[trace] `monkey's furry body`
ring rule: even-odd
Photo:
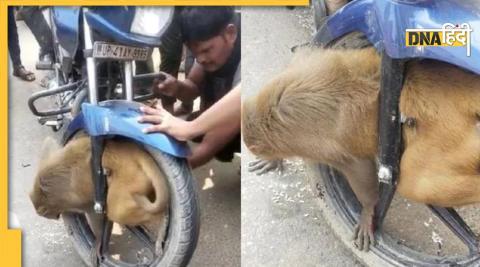
[[[380,84],[380,57],[373,48],[356,50],[306,49],[297,53],[291,63],[282,73],[266,84],[256,97],[245,101],[242,112],[242,128],[245,143],[250,150],[262,158],[272,160],[291,157],[300,157],[313,162],[328,164],[340,170],[346,177],[363,206],[361,222],[370,226],[374,208],[378,194],[375,162],[378,143],[377,127],[378,105],[378,96]],[[404,151],[401,161],[398,191],[404,196],[414,201],[448,207],[480,202],[480,121],[478,116],[480,109],[480,77],[449,64],[427,60],[418,60],[407,63],[406,74],[401,96],[400,111],[411,123],[403,126]]]
[[[169,195],[168,186],[164,175],[150,155],[137,144],[123,140],[107,140],[102,158],[102,165],[107,171],[107,181],[109,189],[107,196],[107,215],[109,219],[120,224],[131,225],[141,224],[162,217],[167,209],[169,201]],[[60,147],[51,139],[46,139],[33,189],[30,195],[32,201],[38,214],[48,218],[58,218],[61,213],[69,211],[78,212],[92,212],[93,202],[93,183],[91,171],[91,146],[90,137],[82,136],[72,140],[64,148]]]

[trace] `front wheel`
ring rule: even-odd
[[[408,204],[406,210],[401,211],[403,201],[392,205],[392,212],[404,215],[400,217],[395,216],[398,225],[407,229],[384,229],[376,232],[376,244],[367,254],[355,248],[351,239],[353,231],[361,210],[361,206],[345,178],[332,168],[325,165],[315,164],[309,164],[307,167],[309,180],[320,198],[319,203],[322,209],[324,217],[336,234],[355,256],[367,266],[377,267],[392,266],[401,267],[418,266],[433,267],[462,266],[480,266],[480,254],[474,250],[469,251],[463,243],[441,226],[442,222],[432,217],[427,209],[420,209],[415,212],[415,207]],[[424,234],[430,235],[430,233],[445,238],[439,244],[438,250],[429,249],[428,243],[420,243]],[[406,232],[415,230],[411,240],[407,240]],[[438,228],[431,228],[435,224],[439,224]],[[424,221],[424,217],[429,219]]]
[[[197,243],[199,231],[199,205],[195,182],[190,169],[186,160],[174,157],[160,151],[151,147],[145,146],[145,150],[150,154],[166,177],[170,191],[170,203],[169,215],[166,224],[166,237],[162,240],[157,240],[157,236],[153,238],[147,229],[142,226],[130,227],[123,227],[123,232],[130,232],[128,237],[120,242],[128,243],[132,237],[136,237],[145,245],[150,248],[161,245],[163,253],[157,257],[154,253],[140,255],[143,248],[134,253],[133,257],[135,262],[127,261],[125,255],[116,255],[116,257],[108,257],[99,266],[144,266],[167,267],[186,266],[191,259]],[[92,265],[91,257],[95,244],[95,238],[87,218],[84,214],[76,213],[66,213],[62,215],[68,233],[71,237],[75,247],[82,259],[88,266]],[[133,254],[129,250],[128,253]]]

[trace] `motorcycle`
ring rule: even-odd
[[[360,32],[363,39],[376,48],[381,55],[381,81],[379,99],[379,117],[378,178],[380,186],[380,198],[376,211],[377,243],[371,250],[374,256],[368,259],[369,264],[400,266],[480,266],[480,241],[469,226],[454,208],[428,207],[468,249],[468,254],[463,256],[447,256],[431,255],[409,248],[399,240],[382,232],[382,225],[395,193],[399,172],[399,165],[401,156],[402,124],[399,103],[406,63],[409,59],[426,58],[446,62],[480,75],[480,43],[471,41],[479,37],[477,29],[471,29],[480,26],[480,6],[478,1],[441,0],[437,1],[425,0],[353,0],[326,18],[326,10],[324,1],[314,1],[315,19],[317,30],[312,43],[326,48],[351,33]],[[322,178],[326,193],[326,197],[333,210],[332,217],[340,217],[332,220],[342,224],[352,231],[359,215],[361,207],[347,181],[342,175],[328,166],[314,166],[314,175]],[[408,47],[407,34],[414,29],[430,31],[434,29],[443,30],[462,30],[471,38],[465,46],[424,46]],[[363,46],[363,42],[356,40],[357,46]],[[358,257],[368,257],[363,254]]]
[[[33,94],[28,101],[29,107],[34,115],[38,116],[40,123],[50,127],[55,131],[64,129],[63,146],[81,132],[88,134],[91,139],[92,149],[91,162],[94,186],[94,211],[102,220],[100,239],[95,237],[87,215],[82,213],[63,213],[62,217],[68,233],[72,238],[75,248],[85,263],[90,266],[186,266],[191,258],[198,239],[199,229],[199,206],[195,183],[186,158],[190,152],[187,145],[161,133],[145,134],[141,131],[148,125],[138,123],[137,119],[140,114],[140,102],[154,98],[153,94],[136,95],[133,88],[136,83],[146,83],[166,78],[162,73],[151,73],[134,75],[134,61],[146,61],[151,55],[152,48],[159,46],[165,33],[177,15],[174,7],[51,7],[50,12],[50,24],[52,29],[55,55],[55,77],[51,80],[47,89]],[[122,138],[141,145],[150,154],[166,177],[171,197],[166,224],[165,238],[155,237],[147,226],[122,226],[129,236],[136,238],[143,247],[137,251],[137,263],[123,261],[125,257],[113,257],[109,250],[113,223],[106,218],[106,197],[108,193],[106,178],[101,162],[105,139]],[[50,109],[39,109],[37,100],[54,97],[55,107]]]

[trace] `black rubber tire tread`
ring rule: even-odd
[[[166,267],[186,266],[191,258],[195,249],[198,239],[200,223],[200,215],[196,181],[191,174],[191,170],[186,160],[168,155],[155,149],[150,147],[146,147],[147,150],[153,157],[168,178],[170,189],[171,204],[170,207],[170,225],[164,254],[160,262],[157,263],[153,266]]]

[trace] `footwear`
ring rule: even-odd
[[[36,65],[36,69],[41,70],[53,70],[53,57],[50,53],[42,55],[39,57],[39,61],[37,61]]]
[[[35,80],[35,74],[30,71],[26,70],[24,66],[23,65],[19,65],[15,67],[14,66],[13,76],[18,77],[25,81],[29,81],[30,82]]]

